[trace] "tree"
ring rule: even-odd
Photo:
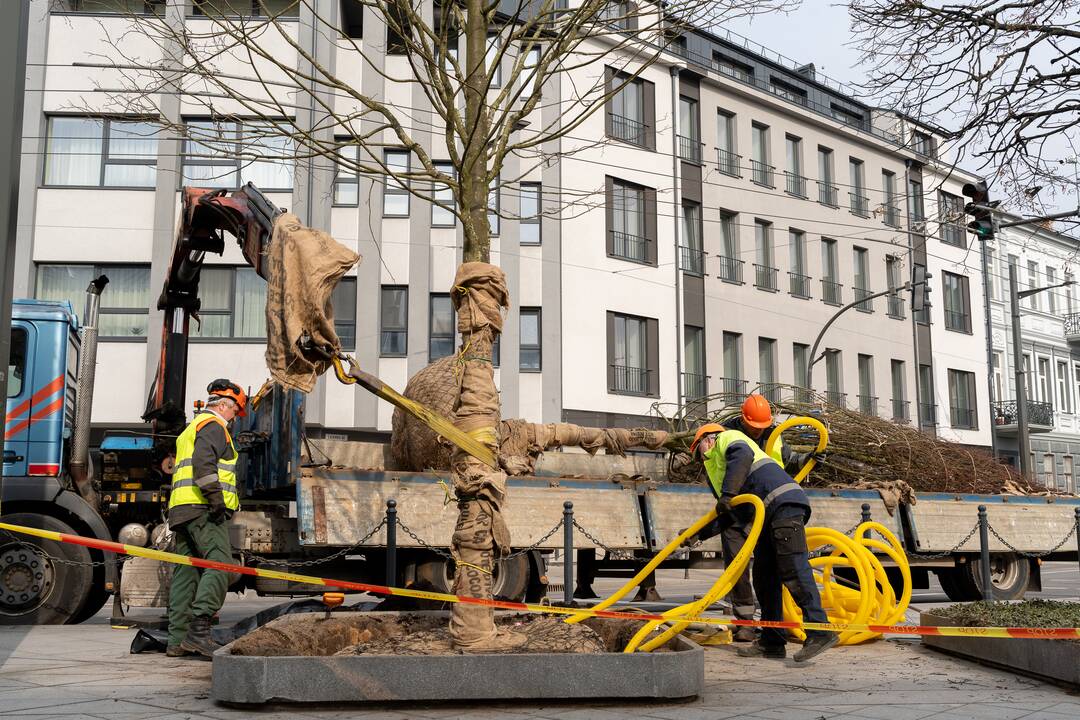
[[[979,171],[1002,180],[1007,191],[1018,201],[1026,196],[1020,191],[1037,186],[1050,186],[1060,191],[1075,182],[1072,169],[1060,165],[1061,154],[1069,144],[1077,155],[1077,129],[1080,124],[1080,2],[1076,0],[982,0],[966,3],[914,0],[850,0],[850,15],[864,63],[871,69],[863,88],[887,105],[948,127],[946,138],[957,150],[957,162],[969,157],[980,162]]]

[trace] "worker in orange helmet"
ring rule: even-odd
[[[715,424],[706,424],[699,428],[690,447],[691,454],[699,453],[708,476],[709,485],[717,499],[717,519],[686,541],[692,543],[714,536],[733,524],[745,524],[748,519],[741,510],[747,507],[733,508],[731,502],[739,494],[751,494],[761,499],[765,510],[764,525],[754,553],[753,586],[761,605],[761,620],[778,621],[783,619],[782,591],[787,588],[806,622],[828,623],[810,565],[805,529],[811,510],[807,495],[775,459],[767,455],[744,433]],[[738,649],[738,655],[745,657],[785,658],[786,630],[766,627],[752,645]],[[794,656],[795,662],[802,662],[835,645],[840,637],[836,632],[809,630],[803,647]]]
[[[750,394],[742,404],[741,413],[723,424],[725,428],[741,432],[753,441],[764,451],[770,438],[776,430],[770,404],[766,398],[759,394]],[[734,616],[738,619],[754,619],[755,601],[749,573],[743,573],[737,580],[728,596],[732,604]],[[784,445],[778,435],[769,455],[784,467],[785,471],[792,475],[796,474],[810,459],[819,457],[815,452],[803,453],[794,452]],[[726,564],[730,565],[745,543],[747,530],[744,524],[736,523],[725,529],[721,534],[722,553]],[[736,629],[732,638],[737,642],[751,642],[758,635],[753,628],[744,626]]]

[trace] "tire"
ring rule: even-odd
[[[1028,560],[1013,553],[992,553],[990,557],[993,600],[1019,600],[1025,595],[1030,578],[1030,565]],[[981,562],[976,556],[959,568],[958,573],[962,578],[961,587],[966,593],[969,600],[983,600]]]
[[[69,624],[76,624],[84,622],[95,616],[105,605],[111,596],[104,588],[104,579],[99,580],[95,577],[93,581],[91,589],[83,606],[69,622]]]
[[[92,558],[86,547],[29,536],[20,537],[12,533],[0,533],[0,625],[38,625],[76,622],[93,591],[93,569],[89,564]],[[64,522],[50,516],[33,513],[15,513],[2,518],[8,523],[68,534],[76,534],[74,530]],[[35,552],[27,546],[36,546],[41,552]],[[49,558],[67,562],[57,562]]]
[[[510,559],[498,560],[493,573],[493,595],[500,600],[520,601],[524,599],[530,578],[530,565],[527,557],[523,555]],[[454,568],[452,561],[440,558],[418,563],[416,570],[417,583],[422,583],[436,592],[450,594],[453,582]]]
[[[934,571],[937,576],[940,584],[947,597],[954,602],[964,602],[971,599],[968,595],[968,591],[962,587],[959,576],[961,572],[956,568],[942,568]]]

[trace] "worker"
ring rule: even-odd
[[[744,433],[711,423],[698,428],[690,450],[702,458],[711,488],[717,499],[717,519],[687,541],[691,543],[714,536],[732,522],[745,524],[747,517],[732,508],[731,501],[736,495],[748,493],[761,498],[765,509],[764,525],[755,550],[753,568],[753,589],[761,606],[761,620],[778,621],[783,619],[782,590],[786,587],[807,622],[828,622],[810,566],[805,530],[811,511],[807,496],[775,459],[767,455]],[[786,630],[765,627],[757,640],[747,647],[739,648],[738,655],[745,657],[785,658]],[[836,644],[840,638],[835,632],[809,630],[803,647],[794,656],[795,662],[804,662]]]
[[[723,424],[725,428],[742,432],[764,450],[776,429],[768,400],[760,394],[749,394],[741,406],[741,413]],[[729,595],[735,619],[753,620],[755,611],[755,601],[749,573],[743,573],[736,581]],[[769,454],[790,474],[794,475],[812,458],[818,458],[817,452],[802,453],[794,452],[783,444],[779,434]],[[745,543],[747,528],[743,523],[735,523],[721,531],[721,546],[725,564],[729,566]],[[753,627],[741,626],[732,634],[735,642],[751,642],[758,636]]]
[[[209,384],[206,405],[177,438],[174,472],[168,506],[168,523],[173,532],[176,553],[223,563],[231,563],[231,550],[226,522],[239,507],[235,470],[238,454],[228,428],[235,417],[245,415],[247,398],[239,386],[226,379],[218,379]],[[169,634],[166,656],[178,657],[193,653],[210,657],[219,646],[211,637],[211,619],[224,603],[229,580],[227,572],[178,564],[175,569],[171,585],[168,610]]]

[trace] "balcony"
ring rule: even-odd
[[[646,146],[646,136],[647,126],[639,120],[616,114],[610,112],[609,116],[611,136],[616,139],[642,146]]]
[[[829,280],[822,279],[822,301],[827,304],[837,306],[842,305],[842,284]]]
[[[1064,336],[1067,342],[1074,343],[1080,343],[1080,313],[1070,313],[1063,316],[1064,324]]]
[[[868,197],[862,195],[854,192],[849,192],[849,202],[850,212],[858,217],[869,218],[869,201]]]
[[[702,161],[704,145],[696,138],[679,135],[677,136],[678,150],[680,159],[698,165],[702,165]]]
[[[769,188],[774,188],[774,175],[775,167],[756,160],[750,160],[752,173],[751,178],[753,183]]]
[[[737,178],[741,178],[741,166],[742,156],[723,149],[717,149],[717,168],[719,172]]]
[[[895,422],[906,423],[910,423],[910,401],[893,399],[891,402],[892,414],[892,418]]]
[[[683,383],[683,393],[686,400],[695,400],[704,397],[708,394],[708,376],[700,374],[684,372],[682,373]]]
[[[808,300],[811,296],[810,291],[811,277],[792,272],[789,272],[789,294],[794,297]]]
[[[865,415],[872,416],[877,416],[877,407],[878,397],[870,395],[860,394],[857,396],[858,402],[859,412]]]
[[[755,287],[771,292],[778,292],[777,281],[778,268],[758,264],[754,264],[755,274]]]
[[[719,392],[729,395],[745,396],[747,392],[748,381],[743,379],[721,377],[719,380]]]
[[[644,368],[620,365],[612,365],[613,375],[613,391],[623,393],[641,395],[646,395],[648,391],[648,375],[651,371]]]
[[[1000,436],[1014,436],[1018,434],[1018,408],[1016,400],[1010,401],[997,401],[993,403],[994,421],[995,430]],[[1053,408],[1050,403],[1029,400],[1026,404],[1028,409],[1027,415],[1028,429],[1029,433],[1043,433],[1052,431],[1054,427],[1054,417]]]
[[[944,312],[946,329],[959,332],[970,333],[970,316],[966,313],[945,308]]]
[[[937,425],[937,408],[936,404],[919,403],[919,419],[921,427],[933,427]]]
[[[883,221],[886,226],[892,227],[897,229],[901,227],[899,209],[891,203],[883,204]]]
[[[873,313],[873,300],[868,298],[874,294],[873,291],[863,288],[855,287],[853,289],[855,300],[860,301],[855,307],[856,310],[867,313]]]
[[[805,199],[807,196],[807,179],[799,175],[785,171],[785,189],[787,193]]]
[[[828,403],[836,407],[843,408],[847,408],[847,394],[836,390],[826,390],[825,394],[825,398]]]
[[[613,240],[612,248],[614,256],[638,262],[645,262],[646,258],[646,242],[645,238],[618,231],[611,231]]]
[[[693,275],[700,276],[704,276],[705,258],[705,254],[703,250],[694,247],[680,246],[680,268],[685,272]]]
[[[819,195],[818,202],[823,205],[834,208],[838,208],[838,187],[831,184],[818,181],[818,185]]]
[[[904,297],[898,294],[891,294],[887,296],[887,313],[890,318],[903,320],[906,316],[906,304],[904,301]]]
[[[720,264],[720,271],[719,276],[722,281],[732,283],[739,284],[743,284],[743,269],[744,261],[734,258],[726,256],[719,256]]]
[[[772,404],[778,404],[781,400],[781,391],[784,386],[780,383],[759,381],[758,390],[762,396]]]
[[[963,429],[977,429],[977,411],[973,408],[953,406],[950,409],[950,420],[952,428]]]

